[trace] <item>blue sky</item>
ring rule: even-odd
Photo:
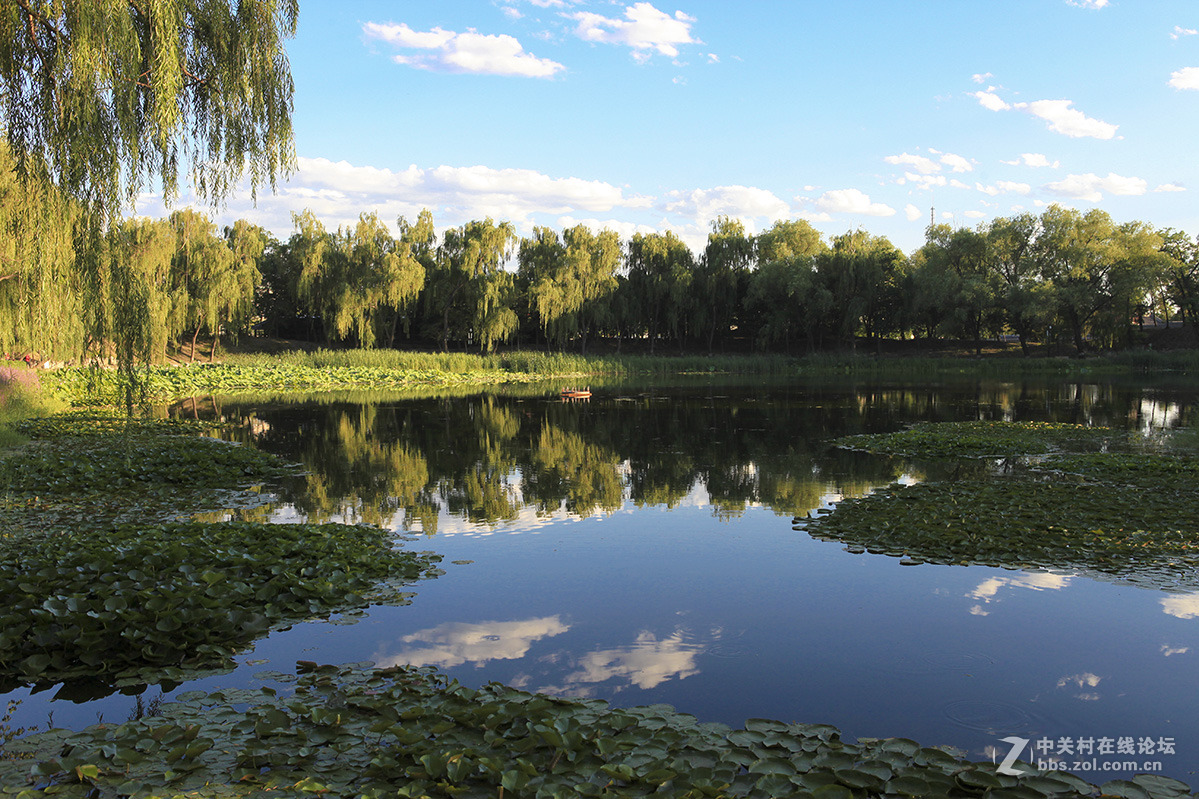
[[[353,222],[362,211],[376,211],[387,223],[429,207],[441,229],[488,216],[512,222],[523,235],[539,224],[559,229],[581,222],[622,233],[671,229],[699,250],[713,219],[722,214],[740,218],[753,233],[783,218],[804,218],[829,236],[859,228],[888,237],[907,253],[918,248],[933,206],[940,221],[964,227],[1057,203],[1199,234],[1199,212],[1192,198],[1199,185],[1199,3],[1194,0],[849,0],[817,2],[805,0],[652,0],[479,0],[472,2],[335,2],[303,1],[298,33],[288,49],[296,86],[294,122],[298,169],[276,194],[261,193],[255,207],[245,192],[230,199],[219,221],[248,218],[287,238],[291,212],[311,208],[332,228]]]

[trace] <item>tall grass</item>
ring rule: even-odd
[[[42,389],[37,372],[25,367],[0,367],[0,448],[10,447],[26,442],[27,438],[14,429],[15,424],[25,419],[53,414],[66,408],[66,403],[52,397]]]
[[[434,371],[455,374],[489,371],[551,376],[651,374],[668,374],[703,372],[758,374],[794,371],[795,359],[777,355],[708,356],[704,355],[671,356],[621,355],[586,356],[575,354],[521,350],[485,355],[466,353],[438,353],[385,350],[322,350],[310,352],[294,351],[271,354],[233,354],[225,359],[226,363],[237,366],[300,366],[314,368],[347,367],[357,368],[368,367],[397,370]]]

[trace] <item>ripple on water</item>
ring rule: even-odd
[[[960,700],[949,703],[943,707],[943,714],[952,722],[966,728],[993,734],[1000,734],[1027,730],[1033,725],[1034,719],[1032,715],[1017,705],[989,700]]]

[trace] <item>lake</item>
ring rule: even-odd
[[[699,377],[662,384],[597,385],[587,401],[562,401],[554,388],[535,387],[441,396],[357,393],[186,401],[171,412],[232,421],[231,437],[304,464],[307,474],[277,488],[254,518],[381,523],[407,538],[404,546],[441,553],[445,575],[416,585],[412,605],[370,608],[355,624],[312,622],[274,633],[240,656],[237,672],[195,681],[178,690],[256,684],[261,670],[292,671],[296,660],[430,665],[471,686],[493,681],[563,696],[596,697],[624,706],[665,702],[705,720],[739,726],[752,717],[833,724],[849,739],[898,736],[959,749],[971,759],[1002,759],[1016,735],[1094,783],[1132,774],[1115,774],[1125,760],[1194,784],[1199,766],[1199,590],[1160,590],[1077,570],[1026,571],[978,566],[914,565],[811,536],[803,520],[844,500],[893,484],[945,478],[946,466],[832,448],[829,441],[842,435],[894,431],[917,421],[1040,420],[1129,428],[1147,437],[1194,422],[1196,392],[1167,386],[969,381],[934,385],[850,381],[730,381]],[[82,701],[85,692],[17,690],[14,723],[71,726],[126,718],[135,700],[120,694]]]

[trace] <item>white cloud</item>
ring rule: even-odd
[[[606,17],[592,12],[578,12],[569,16],[577,22],[575,35],[586,41],[628,46],[644,59],[651,50],[670,57],[679,56],[678,45],[698,42],[691,35],[691,26],[696,20],[680,11],[676,11],[673,17],[657,9],[650,2],[639,2],[625,8],[624,19]]]
[[[1167,657],[1177,654],[1184,654],[1189,651],[1189,647],[1173,647],[1167,644],[1163,644],[1161,647],[1161,652]]]
[[[947,178],[943,175],[921,175],[909,172],[905,172],[903,178],[897,181],[901,185],[905,182],[911,183],[923,190],[947,185]]]
[[[1199,90],[1199,67],[1187,67],[1171,73],[1171,80],[1167,84],[1174,88],[1185,90]]]
[[[955,178],[949,181],[948,185],[955,188],[964,189],[971,189],[972,187],[965,183]]]
[[[1170,35],[1171,38],[1176,40],[1184,36],[1191,36],[1199,34],[1199,30],[1196,29],[1186,28],[1176,25]]]
[[[971,80],[976,84],[980,84],[984,83],[987,79],[993,77],[993,73],[987,72],[985,73],[976,73],[971,76]]]
[[[1012,107],[1025,110],[1049,123],[1050,130],[1073,138],[1088,137],[1106,140],[1114,137],[1118,126],[1088,117],[1082,112],[1072,107],[1072,100],[1039,100],[1029,103],[1021,103]]]
[[[1170,615],[1185,619],[1199,618],[1199,594],[1178,594],[1160,599],[1164,612]]]
[[[1181,192],[1186,191],[1185,187],[1177,184],[1169,183],[1171,184],[1163,184],[1156,187],[1153,191],[1158,193],[1171,192]]]
[[[1110,0],[1066,0],[1067,4],[1073,6],[1097,10],[1106,7]]]
[[[897,156],[886,156],[884,159],[887,163],[895,165],[904,165],[909,166],[922,175],[931,175],[941,171],[941,166],[932,160],[924,156],[909,154],[905,152]]]
[[[520,10],[511,6],[506,6],[501,9],[506,16],[512,19],[519,19],[524,16]]]
[[[716,54],[712,53],[708,53],[706,57],[708,62],[712,64],[720,63],[720,59]]]
[[[985,108],[992,111],[998,111],[1007,110],[1012,107],[991,90],[989,90],[970,93],[970,95],[978,99],[980,104]]]
[[[885,204],[871,202],[870,197],[856,188],[826,191],[815,202],[816,206],[822,211],[829,213],[838,213],[885,217],[893,216],[897,211]]]
[[[905,206],[904,211],[906,217],[908,221],[916,221],[923,217],[923,211],[916,206],[910,203]]]
[[[1061,162],[1057,161],[1050,162],[1048,158],[1042,154],[1036,153],[1023,153],[1017,159],[1010,161],[1001,161],[1001,163],[1012,165],[1022,165],[1037,168],[1041,167],[1058,168]]]
[[[1102,200],[1104,193],[1116,195],[1136,196],[1144,194],[1147,190],[1147,182],[1143,179],[1135,177],[1126,177],[1111,173],[1104,177],[1100,177],[1092,173],[1069,175],[1062,180],[1047,184],[1044,189],[1058,196],[1094,202]]]
[[[971,161],[962,156],[950,153],[942,154],[940,162],[950,167],[953,172],[958,173],[970,172],[974,169]]]
[[[260,195],[255,207],[244,193],[230,201],[221,219],[253,218],[284,241],[292,232],[291,214],[310,207],[329,229],[356,222],[360,212],[375,211],[388,223],[401,214],[413,220],[423,207],[432,210],[438,227],[450,227],[486,217],[512,222],[518,229],[527,228],[535,215],[607,214],[615,209],[648,209],[654,205],[653,198],[627,194],[620,188],[604,182],[572,177],[559,178],[526,169],[496,169],[484,166],[420,168],[414,165],[399,171],[300,156],[295,174],[272,195]],[[189,198],[181,198],[178,206],[186,205]]]
[[[1024,183],[1009,181],[996,181],[996,186],[1004,192],[1021,194],[1026,195],[1031,192],[1031,185]]]
[[[999,194],[1001,190],[995,186],[985,185],[981,183],[976,183],[975,188],[980,192],[991,196],[995,196]]]
[[[791,211],[788,204],[769,191],[752,187],[734,185],[688,191],[671,191],[664,196],[663,209],[668,213],[685,215],[694,218],[700,226],[705,227],[721,214],[745,220],[761,218],[771,222],[788,217]]]
[[[969,210],[964,212],[964,216],[971,219],[980,219],[985,218],[986,214],[984,212],[976,210]]]
[[[411,30],[406,24],[366,22],[363,27],[364,34],[370,38],[380,40],[400,49],[420,51],[416,53],[394,55],[393,60],[397,63],[429,71],[548,78],[565,69],[562,64],[527,53],[517,39],[508,35],[486,35],[471,31],[459,33],[438,28],[423,32]]]

